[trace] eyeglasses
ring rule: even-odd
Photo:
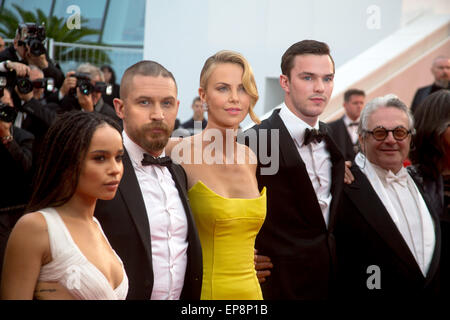
[[[389,133],[391,131],[395,140],[400,141],[404,140],[408,135],[413,133],[412,130],[408,130],[402,126],[399,126],[393,129],[389,130],[388,130],[382,126],[378,126],[373,130],[372,131],[364,130],[364,132],[371,134],[374,138],[374,139],[378,141],[382,141],[385,140]]]

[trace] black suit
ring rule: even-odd
[[[267,214],[266,219],[256,239],[256,247],[261,255],[266,255],[270,257],[274,266],[271,274],[261,286],[265,299],[325,299],[329,296],[330,286],[333,280],[335,255],[335,242],[333,232],[336,207],[342,188],[344,176],[344,159],[334,143],[330,138],[326,137],[327,150],[330,152],[332,164],[332,178],[331,191],[333,199],[331,203],[329,225],[327,229],[313,186],[309,177],[304,163],[300,156],[293,140],[279,115],[279,110],[275,110],[271,116],[255,127],[258,138],[258,146],[263,134],[267,134],[268,155],[277,151],[271,149],[271,131],[279,132],[279,140],[274,144],[279,150],[279,171],[273,175],[261,175],[261,168],[268,165],[263,165],[258,151],[254,150],[258,157],[257,177],[259,188],[267,187]],[[319,127],[330,132],[326,124],[321,122]]]
[[[25,112],[26,116],[20,127],[28,131],[34,135],[35,139],[33,146],[33,172],[37,169],[35,167],[44,138],[50,126],[52,125],[56,118],[56,114],[55,110],[58,106],[53,103],[44,105],[34,98],[31,98],[28,102],[24,103],[21,109]]]
[[[413,99],[411,106],[411,111],[413,115],[414,113],[417,108],[423,101],[429,95],[439,90],[444,89],[450,90],[450,84],[448,84],[447,88],[443,88],[438,86],[434,83],[433,84],[425,87],[419,88],[416,92]]]
[[[413,115],[415,111],[420,104],[431,92],[432,85],[428,85],[430,86],[423,87],[418,89],[415,94],[411,105],[411,111]]]
[[[355,151],[355,147],[348,132],[347,127],[344,121],[344,117],[339,119],[328,124],[332,131],[332,137],[341,152],[344,156],[344,159],[347,160],[353,161],[356,155]]]
[[[336,238],[340,289],[338,297],[375,298],[399,298],[437,295],[439,290],[439,267],[441,247],[441,233],[437,216],[431,209],[426,197],[423,197],[426,202],[433,219],[436,237],[435,248],[430,266],[426,277],[424,277],[413,255],[394,222],[367,178],[358,167],[354,166],[351,169],[355,179],[353,183],[345,186],[337,218],[335,232]],[[381,289],[368,289],[367,281],[374,271],[367,272],[367,268],[373,264],[379,267]],[[423,196],[420,185],[417,186]]]
[[[32,148],[34,140],[34,136],[26,130],[14,126],[12,129],[13,140],[5,146],[0,140],[0,196],[0,209],[17,205],[23,205],[28,202],[30,194],[30,186],[31,180],[29,175],[32,164]]]
[[[95,215],[99,220],[106,235],[111,245],[123,261],[129,281],[129,288],[127,299],[150,299],[154,282],[152,263],[151,238],[148,218],[144,202],[135,172],[128,154],[126,152],[123,160],[124,174],[120,183],[118,191],[114,199],[109,201],[98,201],[95,211]],[[188,235],[187,266],[184,286],[180,299],[198,300],[200,296],[202,279],[202,259],[201,246],[187,198],[187,179],[184,171],[180,165],[172,164],[169,168],[178,190],[186,213],[188,225]]]
[[[13,140],[5,146],[0,140],[0,274],[2,269],[3,263],[4,253],[9,235],[16,222],[24,212],[26,203],[29,201],[31,190],[30,185],[31,183],[30,170],[32,163],[32,147],[34,139],[33,135],[25,130],[17,127],[13,127]]]

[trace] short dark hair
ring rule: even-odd
[[[98,127],[108,125],[114,128],[120,133],[121,129],[115,121],[109,117],[97,112],[93,112],[71,111],[60,115],[47,132],[44,139],[37,164],[37,171],[33,180],[32,196],[27,208],[27,212],[36,211],[48,207],[57,207],[62,205],[69,201],[76,191],[83,161],[85,158],[94,133]]]
[[[143,60],[127,68],[121,80],[120,89],[120,98],[122,99],[126,98],[128,88],[134,76],[139,75],[154,77],[158,77],[161,76],[166,78],[170,78],[174,81],[176,89],[177,87],[176,80],[171,72],[167,70],[164,66],[154,61],[148,60]]]
[[[410,156],[413,164],[419,165],[424,174],[437,178],[441,172],[442,168],[442,162],[446,153],[446,148],[441,138],[442,135],[450,124],[450,90],[441,89],[426,97],[414,112],[416,133],[413,139],[415,148],[412,149]]]
[[[198,96],[197,96],[193,99],[192,104],[192,106],[196,103],[194,102],[201,101],[200,97]]]
[[[365,96],[365,92],[363,90],[357,89],[352,88],[352,89],[347,90],[344,94],[344,101],[348,103],[352,95],[356,95]]]
[[[328,55],[332,61],[333,67],[333,73],[335,69],[334,61],[330,54],[330,50],[328,45],[326,43],[314,40],[303,40],[296,43],[289,47],[283,55],[281,62],[281,68],[282,74],[287,76],[290,80],[290,72],[293,68],[294,60],[297,55],[313,54],[314,55]]]

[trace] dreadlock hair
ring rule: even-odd
[[[57,207],[62,205],[69,201],[76,191],[83,162],[85,158],[93,136],[96,129],[102,126],[108,125],[121,132],[120,128],[114,120],[107,116],[96,112],[71,111],[63,114],[59,116],[49,129],[44,139],[37,164],[37,169],[33,181],[32,195],[26,211],[29,212],[36,211],[48,207]]]
[[[444,89],[435,92],[428,96],[416,109],[414,115],[416,123],[416,134],[413,139],[415,147],[411,152],[410,156],[413,163],[420,166],[424,174],[428,175],[435,179],[440,175],[444,165],[443,161],[447,153],[445,142],[442,137],[450,124],[450,91]]]

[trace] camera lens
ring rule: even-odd
[[[79,86],[78,85],[80,92],[84,95],[88,95],[92,92],[93,88],[93,87],[91,83],[87,81],[80,81]]]
[[[34,55],[35,56],[39,56],[43,54],[45,54],[46,51],[44,46],[42,42],[36,39],[30,39],[28,44],[29,44],[30,49],[30,53]]]
[[[16,84],[19,92],[23,94],[26,94],[32,91],[33,89],[33,83],[27,78],[17,78],[17,82]]]
[[[0,121],[7,122],[12,122],[15,120],[17,112],[16,111],[14,108],[4,104],[0,103]]]
[[[33,87],[37,89],[44,88],[45,88],[46,84],[46,83],[45,79],[36,79],[32,81]]]

